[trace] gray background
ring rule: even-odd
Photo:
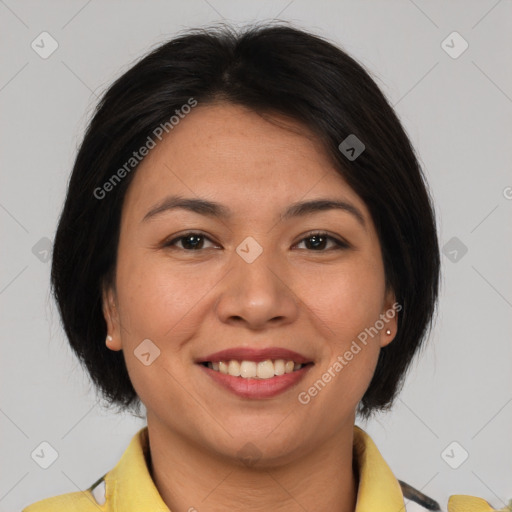
[[[511,331],[512,296],[511,245],[512,175],[511,171],[512,55],[511,2],[506,0],[458,1],[329,1],[280,0],[253,2],[228,0],[154,1],[28,1],[0,0],[1,64],[0,68],[1,150],[0,216],[2,244],[0,286],[2,351],[0,412],[1,442],[0,511],[12,511],[41,498],[85,488],[115,465],[134,433],[145,424],[143,420],[114,414],[98,405],[89,381],[70,352],[49,293],[49,265],[45,248],[53,238],[75,152],[99,94],[149,48],[182,30],[222,20],[243,24],[256,20],[282,19],[325,36],[338,43],[367,67],[395,106],[419,154],[436,202],[441,246],[445,247],[440,312],[427,349],[415,362],[393,410],[362,426],[368,431],[396,475],[446,505],[449,494],[470,494],[483,497],[498,509],[512,496],[512,410]],[[49,32],[60,46],[48,59],[41,58],[30,46],[43,30]],[[58,459],[45,471],[30,456],[44,440],[58,452]],[[455,30],[470,44],[465,52],[453,59],[441,44]],[[451,53],[462,50],[462,40],[448,38]]]

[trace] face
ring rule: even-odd
[[[319,143],[303,126],[280,117],[265,118],[240,106],[219,104],[194,108],[141,162],[123,203],[115,287],[104,290],[104,311],[112,341],[108,348],[123,351],[130,378],[147,411],[148,423],[195,444],[206,454],[236,458],[248,441],[254,444],[268,463],[290,460],[307,450],[316,450],[345,426],[354,424],[355,409],[372,379],[380,349],[393,340],[396,330],[393,293],[387,291],[379,241],[367,207],[333,167]],[[177,206],[170,197],[215,202]],[[298,208],[298,202],[335,201],[340,207],[311,205]]]

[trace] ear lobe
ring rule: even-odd
[[[383,348],[390,344],[393,340],[395,336],[392,330],[390,335],[386,334],[386,331],[383,331],[385,332],[381,334],[380,343],[380,347]]]
[[[103,313],[107,327],[107,337],[105,342],[107,347],[111,350],[118,351],[122,349],[122,346],[119,325],[120,325],[118,311],[116,304],[115,294],[111,287],[104,286],[102,293],[102,307]]]
[[[384,326],[380,333],[380,346],[383,348],[390,344],[396,336],[398,323],[398,315],[402,308],[401,306],[396,300],[393,290],[389,290],[386,295],[384,306],[381,317],[383,321]]]

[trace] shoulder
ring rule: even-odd
[[[449,497],[448,506],[448,512],[489,512],[493,511],[512,512],[512,500],[511,498],[503,508],[494,508],[485,500],[479,497],[467,495],[453,495]]]
[[[44,499],[36,502],[23,509],[22,512],[95,512],[99,510],[104,510],[102,506],[105,502],[105,483],[104,476],[97,481],[88,489],[84,491],[72,492]]]
[[[25,508],[22,512],[95,512],[99,510],[105,512],[116,510],[123,512],[146,510],[168,510],[161,498],[154,484],[147,465],[147,453],[149,449],[147,431],[147,426],[135,434],[115,467],[106,473],[86,490],[64,494],[39,501]]]
[[[512,500],[510,500],[508,506],[498,509],[493,508],[489,503],[482,498],[468,495],[451,495],[448,500],[447,509],[448,512],[494,512],[492,511],[512,512]],[[405,482],[398,480],[402,490],[403,496],[405,500],[405,508],[406,512],[442,511],[442,509],[437,501],[426,495]]]
[[[34,503],[23,509],[23,512],[79,512],[98,511],[97,506],[87,497],[85,492],[74,492],[44,499]]]

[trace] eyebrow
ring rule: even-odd
[[[187,198],[172,195],[165,198],[149,210],[142,219],[143,223],[165,212],[177,209],[184,209],[202,215],[215,218],[229,219],[234,215],[229,208],[219,203],[203,199],[195,198]],[[359,209],[350,203],[343,200],[324,198],[315,200],[292,203],[281,215],[281,220],[305,216],[320,212],[331,210],[340,210],[351,214],[366,229],[365,218]]]

